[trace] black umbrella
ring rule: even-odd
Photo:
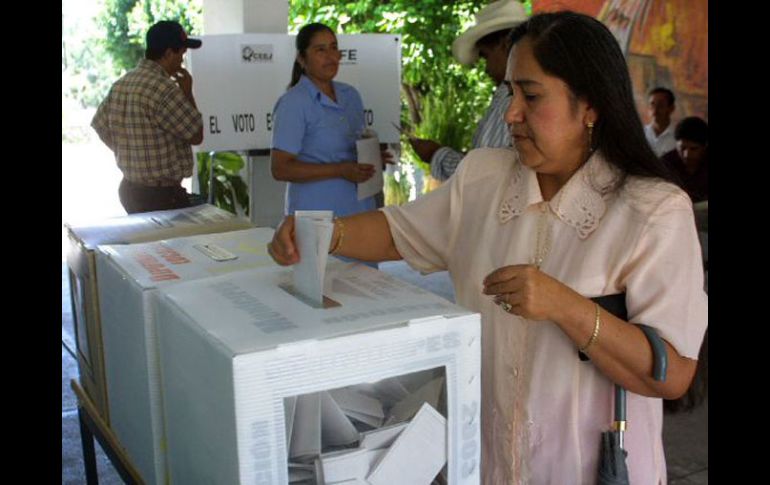
[[[624,448],[624,434],[626,427],[626,390],[619,385],[615,385],[614,421],[612,429],[602,433],[597,485],[629,485],[629,478],[626,462],[627,452]],[[654,365],[653,374],[656,381],[665,381],[667,362],[667,353],[662,340],[652,327],[640,324],[639,327],[647,338],[653,350]],[[615,294],[591,299],[608,312],[622,319],[627,321],[627,312],[625,302],[625,294]],[[581,360],[589,360],[585,354],[580,353]]]
[[[601,436],[601,446],[597,484],[602,485],[629,485],[629,480],[626,462],[627,452],[624,448],[623,439],[626,422],[626,390],[619,385],[615,385],[615,419],[612,430],[603,432]]]

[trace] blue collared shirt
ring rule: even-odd
[[[347,84],[333,81],[337,102],[332,100],[318,89],[304,74],[298,83],[279,98],[273,110],[273,131],[272,148],[294,154],[299,161],[310,163],[335,163],[357,160],[356,141],[361,135],[365,127],[363,105],[360,95],[355,88]],[[287,187],[285,213],[292,214],[297,210],[332,210],[336,216],[344,216],[374,209],[375,203],[372,197],[359,201],[357,197],[357,185],[343,178],[333,178],[310,182],[288,182]]]

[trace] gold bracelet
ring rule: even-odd
[[[344,223],[339,218],[335,218],[334,220],[335,228],[338,222],[339,224],[339,236],[335,245],[330,251],[329,254],[336,254],[339,249],[341,248],[343,240],[344,234]]]
[[[593,332],[590,338],[586,344],[578,350],[584,353],[596,340],[598,336],[600,328],[600,306],[595,302],[595,322]]]

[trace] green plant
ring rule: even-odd
[[[402,125],[413,126],[417,135],[460,150],[467,150],[478,121],[489,104],[494,86],[484,71],[483,60],[470,68],[458,64],[451,55],[451,44],[458,35],[474,23],[474,14],[487,4],[489,0],[422,0],[418,3],[411,0],[361,0],[354,2],[347,0],[292,0],[289,9],[289,32],[296,33],[302,25],[311,22],[323,22],[339,33],[388,33],[401,35],[402,59]],[[414,164],[416,169],[429,173],[428,165],[419,160],[406,139],[402,137],[403,163]],[[524,4],[526,9],[530,8],[528,0]]]
[[[392,175],[388,173],[384,173],[384,185],[383,189],[384,195],[384,206],[395,205],[401,205],[408,202],[411,187],[404,172],[397,172]]]
[[[207,201],[212,190],[214,195],[212,204],[237,215],[236,204],[244,209],[246,216],[249,211],[249,194],[247,185],[240,176],[240,171],[244,168],[245,164],[243,157],[236,152],[197,152],[197,172],[200,196]],[[212,171],[212,153],[213,155],[213,174]]]

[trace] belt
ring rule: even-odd
[[[175,187],[180,186],[181,182],[182,181],[164,180],[147,181],[137,182],[126,179],[123,179],[128,183],[132,185],[146,187]]]

